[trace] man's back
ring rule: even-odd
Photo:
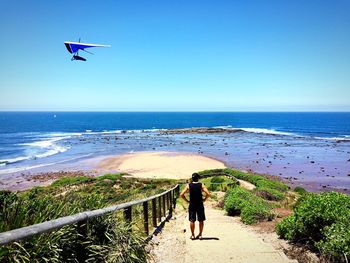
[[[203,204],[202,191],[202,184],[200,183],[195,183],[193,182],[189,184],[190,200],[190,205],[194,206],[198,206]]]

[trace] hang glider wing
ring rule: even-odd
[[[76,42],[64,42],[65,45],[67,49],[70,53],[74,54],[80,50],[85,50],[86,48],[99,47],[112,47],[109,45],[103,45],[95,44],[91,44]]]

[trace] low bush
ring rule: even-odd
[[[211,178],[210,182],[213,183],[221,183],[225,182],[225,178],[221,176],[215,176]]]
[[[255,189],[255,193],[256,195],[261,197],[267,200],[272,201],[280,201],[284,199],[285,197],[285,193],[281,192],[277,190],[266,187],[260,187]]]
[[[336,261],[344,260],[344,256],[350,257],[350,220],[350,197],[344,194],[332,192],[318,194],[310,193],[302,197],[294,209],[294,214],[282,220],[276,227],[277,234],[281,237],[294,242],[308,243],[313,247],[319,249],[322,253]]]
[[[287,185],[282,182],[268,179],[266,177],[259,175],[243,172],[241,171],[228,168],[224,168],[226,169],[220,169],[206,170],[199,172],[199,175],[203,178],[214,176],[222,176],[227,175],[235,177],[235,178],[247,181],[253,184],[257,187],[266,187],[280,191],[284,192],[288,190],[289,189],[288,185]]]
[[[113,181],[117,181],[117,180],[121,179],[121,178],[124,174],[122,173],[118,173],[120,174],[107,174],[100,176],[96,177],[96,180],[103,180],[108,179]]]
[[[251,192],[239,187],[237,187],[227,191],[225,196],[224,207],[229,215],[240,215],[243,223],[248,224],[252,224],[261,221],[272,219],[273,215],[271,212],[272,206],[262,198],[255,195]]]
[[[285,184],[281,182],[268,179],[263,176],[254,174],[247,173],[227,168],[222,170],[224,171],[223,172],[230,175],[235,177],[235,178],[247,181],[253,184],[258,188],[268,188],[284,192],[288,190],[289,189],[288,185]]]
[[[258,180],[256,184],[256,187],[259,188],[268,188],[283,192],[287,191],[288,190],[288,186],[281,182],[269,180],[270,179],[263,178],[265,179]]]
[[[72,177],[66,176],[68,177],[63,177],[57,180],[51,184],[51,186],[62,187],[60,186],[73,185],[78,184],[91,182],[95,180],[93,177],[81,176]]]
[[[346,224],[345,222],[338,222],[324,228],[322,232],[324,238],[317,243],[316,242],[316,247],[321,251],[322,251],[326,258],[331,259],[337,259],[345,257],[349,259],[350,255],[350,224]]]
[[[199,174],[201,178],[205,178],[214,176],[218,176],[225,175],[224,173],[224,169],[213,169],[209,170],[204,170],[197,173]]]
[[[294,188],[294,192],[301,194],[304,194],[308,192],[302,187],[298,186]]]
[[[225,182],[225,178],[221,176],[214,176],[212,177],[211,177],[208,189],[210,190],[208,191],[214,191],[223,190],[223,183]],[[226,188],[227,190],[227,187]]]
[[[224,191],[224,192],[231,188],[236,186],[240,184],[239,183],[236,178],[228,176],[224,173],[224,169],[215,169],[211,170],[206,170],[198,172],[202,179],[201,182],[205,184],[208,188],[209,191]]]

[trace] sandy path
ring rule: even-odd
[[[226,216],[223,211],[207,206],[206,211],[207,220],[205,223],[203,238],[208,238],[208,240],[195,240],[193,241],[189,239],[190,231],[185,211],[180,213],[175,220],[171,221],[161,234],[159,238],[159,242],[154,251],[156,263],[181,263],[179,262],[190,263],[196,262],[207,263],[217,262],[224,263],[228,262],[247,263],[253,263],[258,262],[265,263],[270,263],[297,262],[287,258],[283,252],[275,249],[272,245],[263,241],[259,235],[240,223],[238,218]],[[182,221],[181,225],[178,221]]]
[[[119,156],[107,158],[101,161],[98,165],[98,169],[122,172],[126,172],[136,177],[149,178],[189,179],[193,172],[209,169],[225,168],[225,165],[220,161],[200,155],[183,153],[163,152],[139,152],[137,153],[127,154]]]

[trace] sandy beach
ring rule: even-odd
[[[181,179],[186,179],[190,178],[192,173],[195,172],[208,169],[225,168],[224,163],[214,159],[201,155],[189,153],[169,152],[138,152],[130,154],[126,154],[118,156],[106,158],[99,163],[97,169],[112,171],[125,172],[130,174],[133,176],[143,178],[158,178]]]

